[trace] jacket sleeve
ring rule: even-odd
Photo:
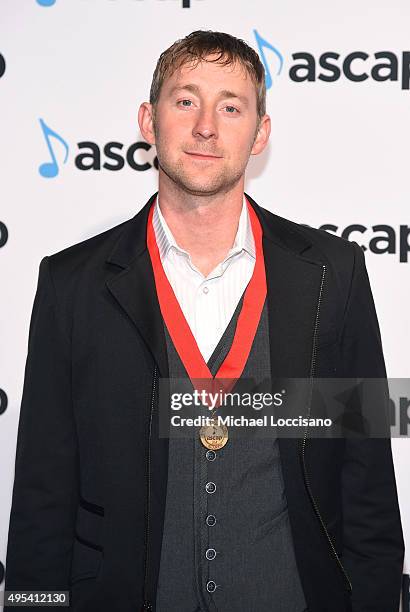
[[[352,585],[352,596],[353,612],[397,612],[399,608],[404,552],[404,547],[389,433],[386,437],[367,437],[360,440],[347,438],[345,442],[346,448],[342,473],[343,521],[343,563]],[[389,397],[381,337],[363,251],[357,243],[353,242],[355,260],[348,303],[346,308],[341,347],[344,375],[349,378],[379,379],[381,392],[374,406],[374,410],[385,411],[386,405],[384,397]]]
[[[51,275],[49,257],[45,256],[40,262],[38,282],[31,315],[24,381],[18,428],[14,480],[8,538],[5,578],[5,590],[68,590],[69,577],[74,533],[75,516],[78,502],[78,457],[75,427],[72,414],[70,346],[67,333],[62,328]],[[5,610],[12,609],[5,605]]]

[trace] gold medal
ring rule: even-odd
[[[228,428],[224,425],[219,425],[216,419],[212,419],[211,424],[200,427],[199,433],[201,442],[207,449],[218,450],[224,447],[228,440]]]

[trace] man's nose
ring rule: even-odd
[[[192,131],[194,137],[202,136],[202,137],[207,139],[218,136],[217,123],[216,117],[214,111],[210,109],[201,109],[198,115]]]

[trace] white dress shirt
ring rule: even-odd
[[[162,214],[157,196],[153,216],[153,225],[163,267],[203,358],[207,362],[221,338],[252,275],[256,258],[255,245],[245,197],[243,197],[243,204],[234,244],[223,261],[218,264],[206,277],[195,267],[188,252],[178,246]]]

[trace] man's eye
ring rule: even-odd
[[[233,109],[234,112],[231,112],[230,110],[230,114],[235,114],[235,112],[239,112],[237,108],[232,106],[226,106],[225,108],[229,109]]]
[[[178,102],[178,104],[181,104],[182,102],[182,106],[187,106],[189,105],[183,104],[185,102],[192,103],[192,101],[188,99],[184,99]]]

